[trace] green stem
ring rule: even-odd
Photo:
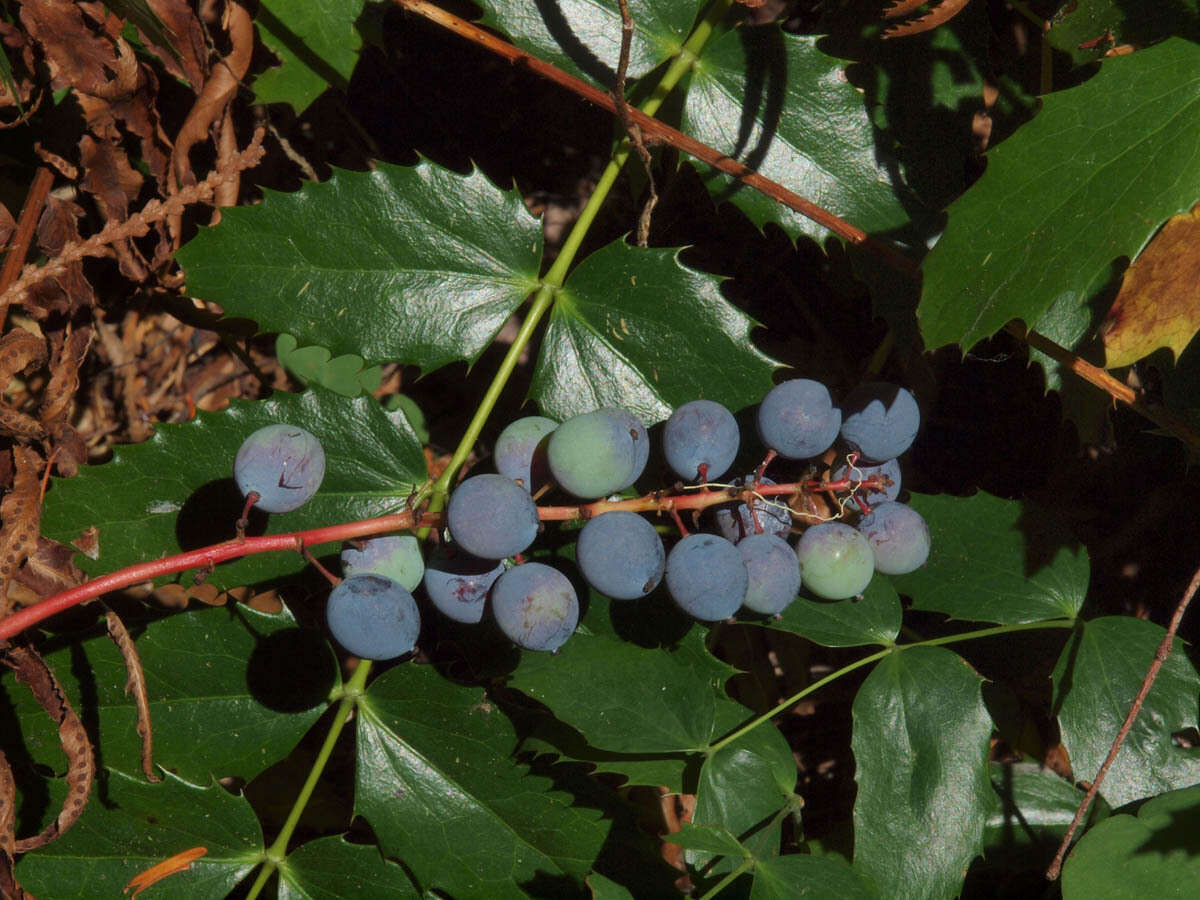
[[[719,895],[722,890],[731,883],[753,867],[755,863],[754,858],[747,858],[740,863],[737,867],[730,872],[700,898],[700,900],[709,900]]]
[[[344,688],[341,700],[324,742],[284,824],[277,838],[266,851],[263,865],[247,896],[247,900],[255,900],[269,879],[286,857],[288,844],[304,810],[326,766],[351,711],[364,691],[371,668],[370,660],[361,660]]]
[[[710,757],[721,749],[755,728],[789,709],[810,694],[857,669],[875,662],[894,652],[902,652],[915,647],[938,646],[958,642],[980,639],[1000,634],[1014,633],[1020,631],[1051,628],[1073,628],[1077,622],[1073,618],[1039,622],[997,626],[959,634],[930,639],[910,644],[888,647],[858,660],[822,678],[781,702],[773,709],[755,718],[720,740],[709,746],[706,753]]]

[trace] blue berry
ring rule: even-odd
[[[344,576],[349,577],[360,574],[374,574],[390,578],[408,591],[414,590],[421,582],[424,571],[424,563],[419,544],[416,538],[410,535],[388,535],[363,540],[361,548],[350,546],[343,550],[341,556]]]
[[[638,454],[635,438],[625,420],[604,409],[569,418],[551,434],[547,449],[547,456],[551,472],[556,482],[568,492],[585,500],[606,496],[632,483],[640,473],[635,471]]]
[[[907,450],[914,440],[920,426],[920,410],[913,395],[903,388],[882,382],[875,382],[862,385],[845,398],[843,405],[844,418],[841,428],[841,435],[848,444],[860,451],[866,462],[882,462],[897,457]]]
[[[613,599],[637,599],[651,592],[662,579],[665,567],[665,553],[661,539],[650,522],[635,513],[619,510],[602,513],[589,520],[579,534],[576,550],[576,560],[584,577],[593,588]]]
[[[554,651],[561,647],[576,629],[579,613],[578,597],[571,583],[561,572],[545,564],[530,562],[512,568],[499,577],[492,588],[492,613],[499,627],[513,642],[526,649],[540,651]]]
[[[673,599],[685,612],[700,620],[715,621],[730,618],[743,603],[748,585],[748,574],[742,554],[732,543],[716,535],[697,533],[683,538],[672,548],[667,561],[666,580],[668,591]]]
[[[829,600],[846,599],[860,595],[867,588],[875,569],[874,555],[866,538],[857,530],[841,522],[826,522],[811,527],[805,531],[797,545],[796,551],[804,587],[817,596]]]
[[[792,516],[782,498],[755,498],[750,506],[741,500],[717,506],[713,512],[718,531],[727,539],[736,544],[747,536],[757,533],[755,516],[765,532],[784,538],[791,532]],[[755,476],[751,474],[733,481],[736,488],[755,484]],[[773,480],[763,477],[760,482],[765,485],[775,484]]]
[[[454,541],[470,554],[487,559],[503,559],[524,551],[536,538],[539,525],[537,508],[528,491],[511,479],[499,474],[482,474],[465,479],[452,493],[447,507],[446,522]]]
[[[915,510],[904,504],[896,502],[884,502],[875,506],[870,514],[864,517],[856,527],[865,536],[873,551],[876,570],[886,575],[899,575],[911,572],[923,565],[928,558],[931,543],[929,530],[922,516]]]
[[[630,486],[641,476],[648,462],[650,447],[648,432],[642,421],[628,411],[617,407],[605,407],[599,411],[609,414],[623,424],[629,431],[634,442],[635,454],[633,471],[628,481],[620,486],[616,490],[621,491]]]
[[[742,554],[748,573],[748,586],[743,604],[747,609],[764,614],[778,614],[797,597],[801,583],[800,569],[796,554],[787,542],[773,533],[752,534],[737,544],[737,548]]]
[[[236,456],[233,469],[236,482],[243,495],[258,494],[257,508],[269,513],[291,512],[306,503],[316,492],[322,482],[325,470],[325,456],[319,440],[305,429],[293,425],[277,424],[260,428],[245,439]]]
[[[449,618],[461,622],[473,624],[481,621],[488,592],[494,583],[505,570],[503,562],[477,558],[452,546],[442,546],[431,555],[425,570],[423,581],[426,593],[435,607]]]
[[[558,426],[557,422],[541,416],[529,416],[516,420],[508,425],[497,438],[493,454],[498,472],[518,482],[532,494],[550,481],[550,473],[546,457],[546,452],[549,436]]]
[[[327,605],[326,615],[328,626],[335,639],[350,653],[363,659],[382,660],[398,657],[413,650],[420,630],[420,619],[416,604],[410,593],[390,579],[375,575],[356,575],[344,580],[332,590]]]
[[[762,401],[758,413],[757,422],[759,434],[764,444],[785,458],[800,459],[818,456],[830,447],[838,435],[842,413],[834,406],[827,388],[818,382],[807,379],[793,379],[775,386]]]
[[[739,429],[733,414],[721,404],[708,400],[695,400],[678,407],[668,420],[663,431],[664,452],[668,464],[680,477],[690,482],[719,478],[728,470],[737,454],[740,441]]]
[[[898,498],[901,488],[901,473],[899,465],[895,458],[877,465],[862,464],[852,468],[846,465],[839,467],[831,476],[831,480],[838,481],[847,478],[856,485],[875,476],[881,476],[890,480],[891,484],[882,489],[862,489],[856,494],[870,505]]]

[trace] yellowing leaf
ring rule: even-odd
[[[1190,212],[1172,217],[1127,270],[1116,299],[1101,327],[1101,334],[1106,350],[1106,368],[1113,368],[1131,364],[1161,347],[1169,347],[1177,358],[1200,328],[1200,204]]]

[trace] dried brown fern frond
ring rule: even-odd
[[[930,31],[948,21],[965,8],[969,0],[945,0],[918,18],[889,27],[882,36],[885,40]],[[909,15],[923,5],[923,0],[898,0],[884,12],[884,18],[889,19],[899,18]]]

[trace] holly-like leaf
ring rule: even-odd
[[[948,898],[958,895],[966,866],[981,852],[983,827],[996,801],[988,778],[987,759],[992,723],[981,697],[982,680],[958,655],[939,647],[918,647],[889,655],[870,673],[853,702],[853,747],[858,788],[854,811],[854,869],[880,885],[887,885],[888,896]]]
[[[233,401],[228,411],[198,414],[190,423],[158,426],[149,442],[115,449],[112,462],[82,469],[75,478],[57,480],[47,496],[42,523],[45,535],[68,545],[94,527],[87,556],[78,557],[79,565],[91,575],[106,573],[137,563],[231,539],[244,502],[232,477],[232,463],[243,440],[261,426],[282,422],[304,426],[320,440],[326,455],[326,478],[311,501],[294,512],[266,517],[266,534],[297,531],[399,511],[414,487],[427,479],[422,449],[402,412],[386,413],[372,397],[349,399],[321,391],[278,395],[264,402]],[[218,566],[207,579],[221,588],[260,583],[297,572],[307,564],[299,554],[258,554]],[[260,514],[252,512],[250,534],[264,526]]]
[[[194,783],[206,783],[212,777],[238,776],[248,780],[287,754],[322,713],[338,680],[334,656],[318,632],[299,629],[288,610],[271,616],[240,606],[202,608],[141,624],[129,622],[143,666],[154,738],[153,763]],[[141,776],[141,747],[134,699],[125,694],[126,669],[120,652],[102,632],[45,655],[74,708],[95,724],[96,749],[106,767]],[[6,754],[29,754],[58,770],[62,765],[57,730],[28,690],[8,679],[1,688],[11,712],[0,713],[0,734],[16,741],[0,740]]]
[[[802,594],[782,612],[780,620],[767,620],[764,624],[768,627],[793,632],[826,647],[848,647],[874,644],[891,645],[900,631],[902,615],[900,600],[890,580],[883,576],[875,575],[860,600],[827,601],[812,599]]]
[[[1117,47],[1143,47],[1173,36],[1183,36],[1194,40],[1200,37],[1200,17],[1195,0],[1180,0],[1170,3],[1126,3],[1121,0],[1090,0],[1086,3],[1060,2],[1044,37],[1055,49],[1068,55],[1077,64],[1091,63]]]
[[[490,0],[480,4],[485,10],[483,22],[505,33],[516,46],[579,77],[590,80],[607,89],[614,86],[621,42],[622,21],[618,3],[600,3],[593,0],[565,0],[551,4],[531,4],[522,0]],[[696,5],[685,0],[630,0],[629,7],[634,26],[627,76],[632,81],[679,51],[696,14]]]
[[[733,705],[724,696],[723,683],[735,670],[716,661],[704,648],[699,629],[693,629],[676,649],[644,648],[620,639],[577,631],[557,655],[525,653],[511,679],[510,685],[545,705],[560,719],[578,730],[592,746],[605,750],[635,753],[676,753],[702,751],[717,736],[717,705]]]
[[[384,859],[376,847],[349,843],[340,835],[308,842],[289,855],[280,866],[279,900],[341,900],[348,897],[365,897],[412,898],[416,900],[420,895],[401,866]]]
[[[705,758],[700,771],[692,820],[695,825],[720,827],[745,840],[766,826],[777,831],[782,823],[776,820],[777,814],[792,799],[796,780],[796,763],[787,741],[773,724],[767,723],[755,728]],[[689,864],[702,867],[713,857],[710,852],[688,854]],[[770,855],[777,855],[779,843],[778,838],[768,843]],[[727,863],[731,865],[740,861],[740,854]],[[742,852],[752,852],[753,846]]]
[[[722,856],[741,857],[745,855],[745,850],[732,833],[720,826],[700,826],[687,822],[683,822],[679,831],[664,836],[664,841],[694,851],[701,851],[711,856]]]
[[[178,253],[192,295],[218,302],[228,314],[253,318],[263,331],[293,333],[301,344],[327,347],[333,355],[357,354],[370,363],[394,361],[417,365],[428,371],[456,360],[474,361],[537,283],[542,240],[540,223],[527,213],[517,190],[500,191],[478,171],[463,176],[425,161],[413,168],[380,164],[370,172],[335,171],[331,178],[291,194],[268,193],[260,205],[223,210],[220,226],[203,230]]]
[[[931,533],[931,554],[925,566],[910,574],[893,578],[897,590],[913,598],[914,608],[944,613],[956,619],[1012,624],[1076,616],[1086,596],[1090,567],[1086,549],[1043,511],[1018,501],[1005,500],[981,492],[967,498],[912,494],[909,504],[925,518]]]
[[[1078,780],[1093,780],[1125,718],[1165,632],[1158,624],[1125,616],[1103,618],[1085,623],[1073,636],[1064,649],[1053,673],[1055,702],[1063,742]],[[1200,693],[1200,677],[1179,642],[1175,643],[1099,792],[1114,807],[1200,782],[1200,749],[1180,747],[1171,735],[1197,726],[1197,697]]]
[[[1148,884],[1157,896],[1189,896],[1194,892],[1200,876],[1200,864],[1196,836],[1200,827],[1200,786],[1190,786],[1154,798],[1141,805],[1136,815],[1117,815],[1106,820],[1087,832],[1071,852],[1063,869],[1063,900],[1083,900],[1102,896],[1116,900],[1138,900],[1145,897]]]
[[[180,853],[203,846],[205,854],[152,886],[146,895],[158,898],[187,898],[225,897],[261,860],[263,846],[261,830],[254,812],[244,797],[234,795],[214,783],[200,788],[168,773],[160,784],[147,784],[143,779],[111,769],[78,822],[59,839],[22,859],[15,870],[24,888],[36,896],[66,900],[122,896],[122,889],[138,874]]]
[[[839,859],[828,857],[794,854],[758,860],[754,870],[754,881],[749,900],[794,900],[798,898],[838,898],[842,900],[874,900],[883,896],[898,896],[890,891],[882,896],[864,876]]]
[[[1200,304],[1196,304],[1196,287],[1200,282],[1200,204],[1189,212],[1171,218],[1126,271],[1120,290],[1101,329],[1106,352],[1106,367],[1113,368],[1131,364],[1162,347],[1168,347],[1177,359],[1200,328]]]
[[[573,806],[571,796],[551,790],[550,779],[532,774],[510,757],[518,739],[510,722],[478,689],[456,686],[428,667],[409,664],[393,668],[371,684],[359,708],[355,810],[370,822],[386,855],[400,859],[422,886],[455,896],[524,897],[520,885],[546,880],[570,895],[593,864],[610,827],[595,812]]]
[[[259,4],[255,20],[262,42],[280,59],[280,65],[261,73],[253,82],[256,103],[287,102],[297,113],[301,113],[330,86],[345,91],[362,47],[362,38],[355,26],[365,7],[364,0],[264,0]]]
[[[986,854],[1029,854],[1030,848],[1050,842],[1055,846],[1070,824],[1084,796],[1084,792],[1064,778],[1040,765],[1032,763],[1002,764],[993,763],[990,767],[990,780],[1000,802],[988,819],[984,831],[984,849]]]
[[[735,29],[707,47],[688,86],[682,130],[866,231],[883,231],[907,224],[909,217],[900,198],[909,196],[894,171],[880,161],[874,127],[861,95],[846,79],[843,62],[817,50],[818,38],[786,34],[775,25]],[[827,234],[821,226],[724,174],[711,170],[705,177],[715,200],[732,202],[757,225],[775,221],[791,235],[806,234],[821,239]]]
[[[771,386],[771,374],[778,365],[755,348],[748,336],[755,322],[720,296],[720,278],[686,268],[679,262],[676,251],[638,249],[618,240],[587,257],[571,274],[555,302],[530,390],[544,414],[560,420],[607,405],[622,405],[650,424],[665,420],[677,406],[698,398],[711,399],[735,410],[758,402]]]
[[[1191,161],[1200,151],[1200,45],[1174,38],[1150,49],[1106,61],[1098,74],[1081,86],[1045,96],[1041,113],[989,153],[988,171],[950,208],[947,229],[924,262],[924,292],[918,311],[925,344],[932,348],[955,342],[966,348],[997,331],[1013,318],[1035,323],[1064,293],[1085,299],[1109,280],[1117,258],[1135,256],[1166,217],[1191,207],[1200,193],[1200,171]]]
[[[294,336],[287,334],[281,334],[277,337],[275,351],[279,362],[304,383],[313,383],[346,397],[354,397],[364,393],[370,394],[379,388],[382,376],[381,366],[364,367],[362,358],[351,354],[332,358],[328,350],[323,347],[299,347]]]

